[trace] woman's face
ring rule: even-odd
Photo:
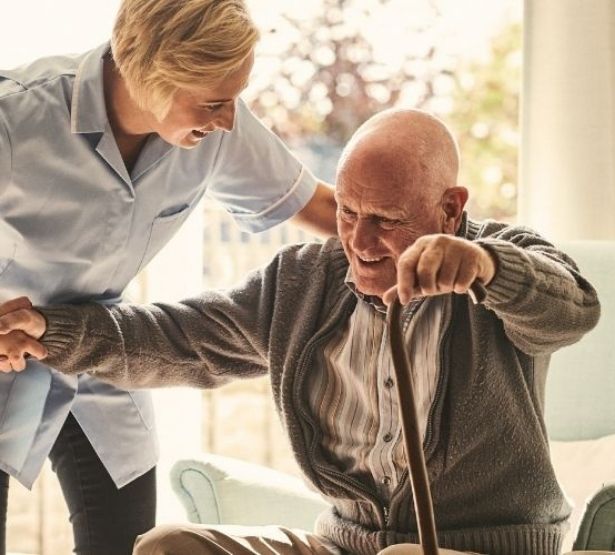
[[[246,88],[255,58],[251,54],[238,69],[221,83],[215,86],[189,90],[181,88],[174,96],[169,112],[162,121],[157,120],[151,112],[147,114],[148,123],[152,130],[171,145],[189,149],[196,146],[211,132],[220,129],[230,132],[233,128],[235,113],[235,103],[240,93]]]

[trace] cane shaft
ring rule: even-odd
[[[401,306],[397,298],[390,308],[388,316],[389,335],[396,380],[405,450],[409,466],[409,471],[412,487],[420,541],[424,555],[438,555],[438,548],[431,493],[422,444],[422,439],[418,425],[418,420],[412,378],[406,356],[401,326]]]

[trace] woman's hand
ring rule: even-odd
[[[47,351],[43,345],[37,341],[44,333],[46,329],[46,323],[44,317],[37,311],[33,309],[30,300],[25,297],[21,297],[4,303],[0,305],[0,372],[20,371],[25,369],[27,355],[41,360],[46,357]]]
[[[40,360],[46,357],[47,351],[43,345],[28,335],[20,331],[14,331],[4,335],[0,335],[0,372],[7,373],[13,371],[21,371],[25,369],[27,356],[30,356]]]

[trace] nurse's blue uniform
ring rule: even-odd
[[[171,146],[155,135],[149,137],[131,173],[126,170],[107,118],[103,92],[103,58],[109,50],[108,43],[83,55],[45,58],[11,71],[0,71],[0,301],[26,294],[36,304],[85,301],[118,302],[129,282],[172,237],[205,193],[222,203],[243,229],[253,232],[264,230],[293,216],[306,205],[314,193],[317,182],[277,138],[261,124],[240,99],[237,103],[235,126],[232,132],[213,131],[191,151]],[[156,465],[157,447],[150,395],[144,391],[122,391],[86,375],[66,376],[40,362],[30,361],[25,372],[0,373],[0,468],[31,488],[70,411],[75,417],[117,486],[121,488]]]

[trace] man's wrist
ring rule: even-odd
[[[481,282],[486,286],[487,286],[492,282],[495,277],[498,268],[496,255],[489,249],[482,245],[480,245],[483,252],[482,270],[478,277]]]

